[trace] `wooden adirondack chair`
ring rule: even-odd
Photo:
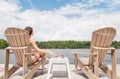
[[[37,62],[33,63],[32,64],[32,60],[31,56],[37,53],[31,53],[31,50],[29,40],[30,37],[27,31],[19,28],[7,28],[5,31],[5,35],[9,43],[10,47],[8,47],[6,48],[5,63],[5,69],[4,76],[1,78],[6,79],[7,79],[17,70],[21,67],[23,67],[23,78],[26,79],[31,79],[34,74],[38,68],[42,65],[42,70],[44,69],[45,59],[45,55],[43,54],[44,55],[40,55],[42,56]],[[17,63],[16,63],[17,65],[13,65],[11,69],[9,69],[9,57],[10,53],[11,49],[17,61]],[[29,70],[29,72],[27,71],[25,70]]]
[[[81,69],[86,75],[89,79],[98,79],[99,77],[99,68],[109,76],[107,77],[110,77],[112,79],[119,79],[119,77],[117,77],[116,72],[116,54],[115,50],[116,50],[115,48],[111,47],[112,42],[116,34],[116,30],[114,28],[110,27],[105,27],[107,28],[102,28],[97,30],[92,33],[91,47],[90,48],[89,58],[78,58],[78,54],[81,54],[76,52],[74,53],[75,61],[75,72],[78,73],[78,65]],[[108,50],[112,51],[111,52],[112,69],[111,71],[107,66],[102,63],[104,58],[105,58],[106,55]],[[91,69],[94,71],[89,70]],[[81,53],[84,54],[86,53]]]

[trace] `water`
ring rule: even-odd
[[[70,64],[73,64],[74,62],[74,57],[72,53],[75,52],[88,53],[89,53],[89,49],[47,49],[45,50],[49,50],[56,53],[60,56],[60,55],[64,55],[68,57],[70,61]],[[5,50],[1,49],[0,52],[1,53],[0,56],[0,64],[3,64],[4,62]],[[104,63],[107,64],[111,64],[111,54],[107,54],[104,60]],[[117,64],[120,64],[120,49],[117,49],[116,52],[117,60]],[[13,55],[12,53],[10,56],[10,64],[12,64],[16,62],[15,60],[16,60]],[[80,54],[79,57],[88,57],[88,54],[82,55],[84,54]],[[47,55],[48,58],[50,58],[50,55]]]

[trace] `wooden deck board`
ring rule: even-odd
[[[65,67],[63,66],[65,65],[55,65],[53,71],[53,75],[52,79],[68,79],[68,78]],[[87,79],[87,78],[83,72],[79,70],[79,74],[77,75],[75,74],[74,69],[74,65],[72,64],[70,65],[71,75],[71,79]],[[47,79],[48,63],[45,67],[45,73],[43,74],[41,74],[41,70],[40,69],[36,71],[36,72],[32,79]],[[21,69],[23,68],[19,69],[16,73],[12,75],[9,79],[24,79],[22,78],[22,74]],[[109,78],[102,72],[100,72],[100,79],[111,79]],[[120,64],[118,65],[117,66],[117,75],[119,75],[120,77]],[[4,68],[4,65],[2,64],[0,64],[0,68]],[[1,71],[0,74],[0,76],[2,76],[4,72],[5,71]],[[111,68],[110,64],[109,67]],[[12,64],[11,65],[12,67]]]

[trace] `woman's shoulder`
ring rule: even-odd
[[[32,39],[30,39],[30,41],[35,41]]]
[[[32,39],[30,39],[30,43],[34,42],[34,40]]]

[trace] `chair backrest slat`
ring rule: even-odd
[[[94,31],[92,34],[91,46],[101,47],[104,48],[111,47],[112,42],[116,34],[116,30],[114,28],[110,27],[105,27],[107,28],[104,28]],[[98,56],[99,60],[98,58],[99,62],[99,65],[101,65],[103,60],[104,59],[107,52],[107,50],[99,50],[98,52],[99,58]],[[91,55],[90,57],[89,64],[93,64],[93,59]],[[90,49],[90,53],[93,53],[93,49]]]
[[[5,35],[8,41],[8,42],[11,47],[21,47],[28,46],[28,48],[26,49],[16,49],[12,50],[14,55],[15,55],[16,59],[17,59],[17,63],[21,65],[23,64],[23,53],[30,53],[31,51],[29,45],[30,45],[29,42],[29,37],[30,39],[28,32],[22,29],[18,28],[7,28],[5,31]],[[31,56],[27,56],[28,62],[27,60],[28,64],[31,63]]]

